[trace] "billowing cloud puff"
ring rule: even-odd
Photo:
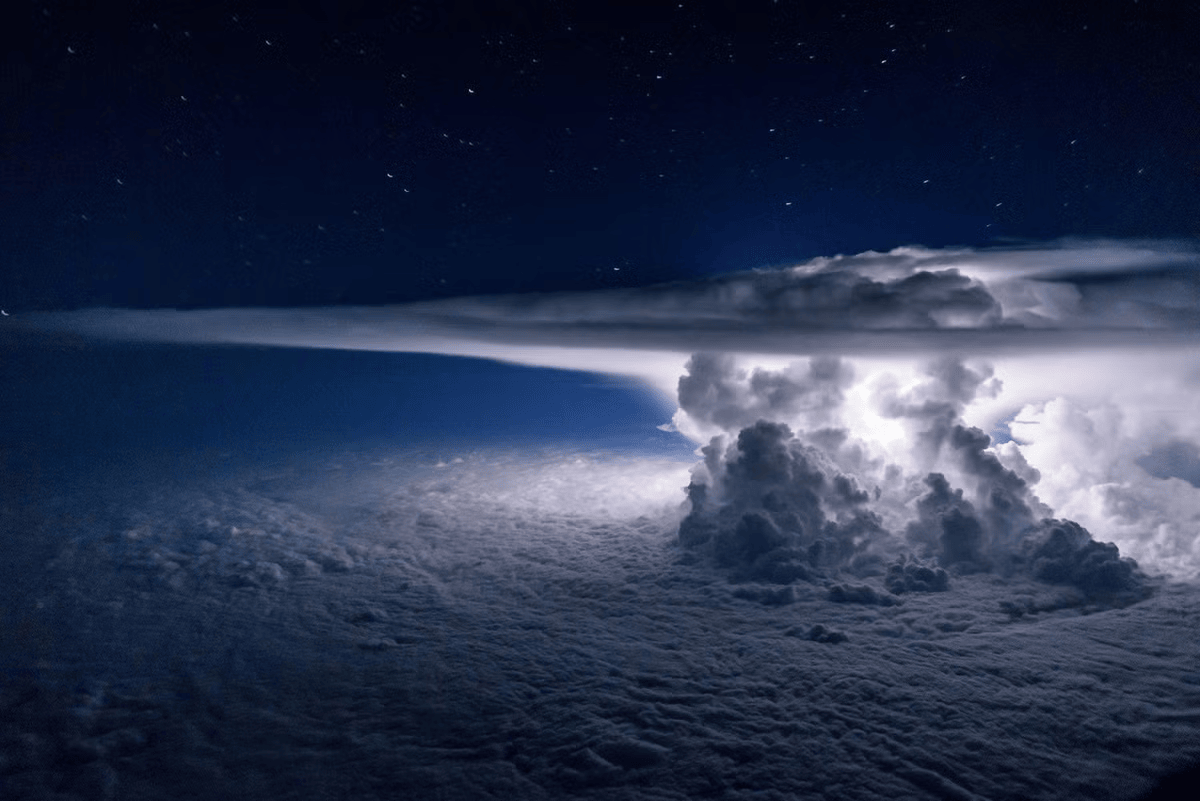
[[[849,363],[837,357],[819,356],[782,365],[777,369],[761,366],[745,369],[742,361],[728,354],[696,352],[687,362],[677,384],[678,409],[673,421],[684,430],[694,432],[694,438],[710,440],[717,434],[734,435],[757,422],[788,423],[793,429],[806,432],[822,453],[833,454],[846,443],[847,433],[842,429],[841,408],[845,399],[844,390],[854,382],[854,372]]]
[[[904,420],[914,424],[917,449],[926,462],[936,456],[959,421],[965,408],[981,392],[991,394],[998,391],[999,383],[992,378],[992,369],[985,364],[974,369],[958,359],[943,358],[925,366],[921,382],[901,393],[887,379],[879,381],[876,400],[884,417]]]
[[[1011,447],[1004,450],[1013,467],[1005,466],[986,433],[961,421],[962,410],[989,384],[990,370],[942,359],[928,365],[922,380],[906,390],[876,393],[881,414],[910,421],[916,429],[909,466],[940,465],[955,477],[954,483],[942,472],[929,472],[918,481],[924,491],[912,493],[918,478],[900,465],[858,458],[856,470],[843,471],[848,460],[837,457],[853,433],[825,427],[812,436],[793,431],[786,423],[764,419],[742,426],[745,419],[756,414],[803,420],[814,416],[797,398],[823,397],[829,404],[816,418],[836,423],[843,396],[835,377],[851,373],[826,357],[780,370],[739,370],[732,359],[697,353],[688,364],[689,373],[679,380],[681,410],[725,430],[704,447],[688,490],[689,509],[679,528],[679,542],[694,552],[706,553],[735,579],[785,584],[797,581],[835,581],[840,574],[881,578],[884,591],[862,583],[834,583],[828,593],[834,602],[888,605],[901,593],[946,591],[951,573],[1020,572],[1040,581],[1070,586],[1089,599],[1137,599],[1146,578],[1113,544],[1096,542],[1078,523],[1051,519],[1051,510],[1031,490],[1041,476]],[[886,520],[908,519],[902,528],[889,530]],[[787,386],[786,402],[778,402],[780,386]]]
[[[1195,575],[1200,564],[1200,490],[1187,480],[1187,443],[1194,434],[1181,432],[1169,414],[1187,410],[1195,402],[1193,394],[1167,393],[1143,405],[1117,404],[1112,400],[1062,397],[1023,406],[1010,427],[1024,460],[1039,472],[1038,493],[1058,516],[1067,517],[1119,543],[1123,553],[1179,576]],[[1160,412],[1149,404],[1169,407]]]
[[[935,565],[926,564],[902,555],[899,559],[889,565],[885,579],[886,588],[892,593],[898,595],[907,592],[935,592],[948,590],[949,580],[947,571]]]
[[[930,490],[917,501],[918,519],[909,524],[906,534],[908,540],[922,549],[927,555],[939,557],[943,563],[977,565],[984,561],[984,531],[972,504],[964,498],[962,489],[952,489],[944,476],[939,473],[931,473],[924,479]]]
[[[797,362],[777,371],[758,368],[748,370],[739,368],[731,355],[715,353],[699,353],[692,356],[686,367],[687,372],[678,382],[678,404],[690,423],[709,429],[735,431],[762,419],[769,420],[792,419],[802,416],[811,421],[829,420],[829,413],[842,403],[842,392],[853,379],[853,370],[847,363],[834,357],[815,358],[805,364]]]
[[[1141,591],[1142,585],[1136,561],[1121,557],[1115,544],[1095,542],[1084,528],[1071,521],[1045,519],[1029,531],[1023,543],[1021,556],[1026,560],[1033,576],[1046,582],[1072,585],[1092,595],[1109,595]]]
[[[680,525],[680,542],[690,547],[707,546],[718,565],[732,569],[737,576],[784,583],[817,575],[830,566],[850,566],[864,573],[879,572],[881,554],[874,553],[874,544],[883,541],[879,518],[863,506],[870,497],[851,478],[840,473],[821,452],[795,437],[787,425],[762,421],[742,429],[733,443],[717,436],[704,450],[705,463],[697,468],[689,488],[690,510]]]

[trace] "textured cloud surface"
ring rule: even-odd
[[[1008,454],[1017,469],[1004,466],[983,430],[963,424],[962,413],[978,392],[994,385],[990,368],[973,368],[948,358],[926,366],[923,380],[903,392],[891,386],[876,395],[877,413],[913,425],[906,452],[887,454],[839,424],[839,409],[854,372],[837,359],[821,357],[777,371],[739,369],[731,358],[699,354],[688,363],[688,374],[679,380],[680,424],[692,417],[724,429],[703,448],[704,461],[695,467],[688,493],[690,508],[679,529],[680,543],[732,570],[733,578],[787,585],[795,581],[819,581],[847,574],[862,578],[886,574],[891,591],[945,590],[948,574],[995,572],[1007,576],[1020,573],[1077,590],[1089,601],[1128,603],[1146,596],[1145,576],[1115,545],[1096,542],[1079,523],[1051,519],[1050,510],[1032,491],[1040,475],[1015,453]],[[864,584],[857,589],[836,589],[837,599],[879,603],[880,595]],[[806,427],[794,432],[783,420]]]
[[[0,794],[7,798],[237,797],[314,799],[670,799],[1007,799],[1131,801],[1160,775],[1199,755],[1196,627],[1200,603],[1193,589],[1172,586],[1134,606],[1087,615],[1061,601],[1080,564],[1077,531],[1064,523],[1043,532],[1030,555],[1040,576],[954,575],[906,559],[891,564],[885,576],[787,584],[728,581],[726,571],[689,559],[672,535],[685,464],[565,453],[533,459],[519,453],[410,454],[374,450],[315,454],[180,484],[168,470],[113,463],[96,481],[49,488],[38,526],[13,503],[0,506],[7,541],[0,590],[12,636],[0,638],[0,658],[19,666],[0,683]],[[824,517],[844,534],[866,490],[816,479],[835,470],[772,423],[752,427],[727,470],[729,493],[789,474],[800,481],[783,495],[801,523],[817,523],[812,497],[830,505]],[[774,535],[763,513],[741,544]]]

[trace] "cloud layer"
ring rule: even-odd
[[[906,558],[888,566],[884,588],[876,577],[782,584],[726,581],[726,572],[681,559],[664,508],[686,476],[686,466],[570,453],[406,452],[400,442],[376,450],[303,453],[271,466],[245,464],[186,482],[165,465],[107,463],[82,487],[47,474],[27,482],[46,501],[23,515],[20,503],[0,504],[7,539],[0,588],[13,636],[0,639],[0,656],[12,667],[0,689],[4,798],[87,798],[240,797],[318,799],[456,799],[622,798],[638,801],[787,798],[875,801],[902,798],[1133,799],[1158,776],[1197,756],[1200,597],[1179,586],[1119,612],[1084,615],[1061,607],[1082,559],[1071,527],[1056,524],[1029,554],[1043,578],[952,575]],[[791,474],[801,488],[783,498],[804,522],[806,490],[846,509],[861,508],[859,492],[816,478],[835,469],[775,424],[756,426],[730,466],[731,492]],[[831,505],[824,520],[842,524]]]
[[[1200,252],[1172,243],[1125,244],[1101,242],[1006,248],[932,250],[914,247],[821,259],[782,269],[761,269],[646,287],[602,291],[457,298],[398,306],[313,309],[234,309],[179,311],[94,310],[16,315],[6,322],[11,327],[145,341],[232,343],[489,355],[475,342],[514,347],[629,348],[687,352],[699,350],[805,354],[818,353],[860,354],[948,352],[996,353],[1115,347],[1191,346],[1200,342]]]

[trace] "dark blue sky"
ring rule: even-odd
[[[1193,37],[1200,15],[1182,3],[1117,3],[464,3],[289,3],[287,10],[244,4],[25,3],[7,16],[0,95],[4,121],[0,189],[0,304],[11,310],[108,305],[154,307],[389,303],[448,295],[641,284],[867,249],[1066,237],[1196,237],[1200,231],[1200,74]]]

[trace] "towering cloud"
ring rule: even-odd
[[[922,380],[902,391],[885,380],[875,398],[881,416],[904,420],[916,429],[907,465],[860,458],[858,475],[842,471],[837,454],[855,434],[835,427],[796,432],[783,420],[830,424],[838,421],[838,408],[854,374],[848,365],[824,357],[778,370],[740,369],[731,357],[697,353],[688,363],[688,374],[679,380],[680,408],[691,418],[725,429],[705,446],[688,490],[689,509],[678,530],[682,545],[708,555],[735,579],[787,583],[798,580],[835,580],[841,573],[859,577],[879,576],[891,593],[947,590],[950,573],[1018,572],[1048,583],[1070,585],[1090,598],[1137,598],[1145,579],[1133,561],[1121,557],[1115,545],[1098,543],[1076,522],[1051,519],[1051,511],[1031,490],[1039,475],[1008,448],[1018,470],[1004,466],[988,435],[962,421],[963,410],[979,393],[999,391],[990,369],[943,358],[928,365]],[[882,596],[868,585],[834,585],[830,591],[831,600],[879,603]],[[909,518],[902,529],[888,530],[881,513],[886,507],[889,519]],[[942,467],[919,477],[909,470]]]
[[[982,390],[991,395],[999,390],[999,382],[992,378],[991,366],[982,365],[973,369],[958,358],[943,358],[925,366],[923,380],[903,393],[887,380],[881,381],[877,399],[882,416],[904,420],[915,426],[916,452],[926,464],[934,461],[956,426],[965,408]]]
[[[1030,527],[1057,514],[1114,539],[1138,560],[1180,577],[1200,576],[1200,499],[1192,450],[1200,440],[1200,383],[1193,359],[1200,337],[1200,253],[1192,244],[1099,242],[973,249],[905,247],[644,287],[585,292],[458,298],[402,306],[318,309],[96,310],[11,314],[0,327],[0,347],[29,334],[171,342],[249,344],[459,354],[528,364],[635,375],[679,401],[674,428],[707,447],[706,464],[691,489],[694,509],[738,508],[747,518],[746,541],[815,543],[817,511],[834,527],[850,525],[831,488],[852,480],[869,499],[855,506],[860,528],[887,530],[890,539],[964,570],[1004,563]],[[801,533],[753,497],[735,466],[753,463],[767,439],[809,480],[818,505],[790,496],[791,512],[811,524]],[[696,512],[688,539],[700,538],[717,517]],[[789,428],[757,430],[740,448],[740,434],[763,421]],[[918,376],[906,375],[901,360],[927,365]]]

